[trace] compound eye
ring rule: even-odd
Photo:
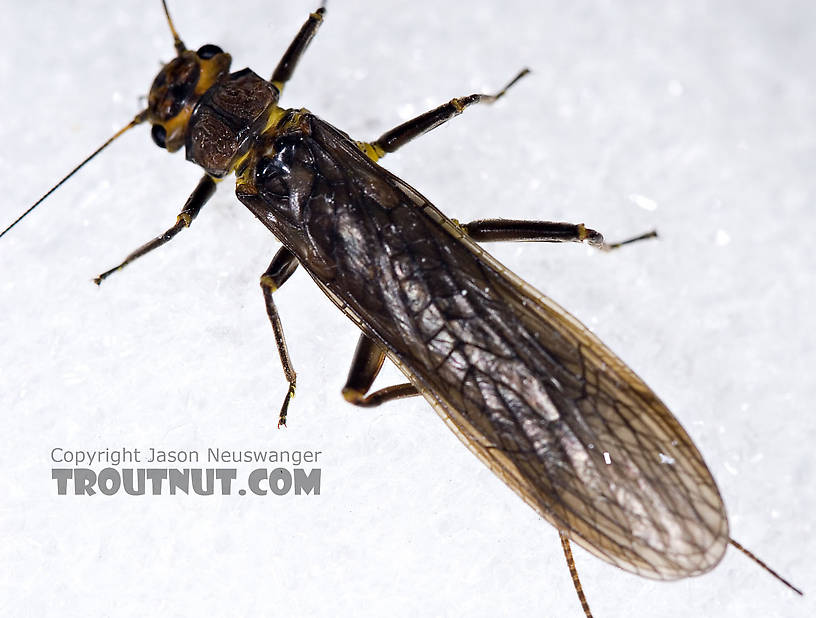
[[[164,127],[160,124],[156,124],[152,126],[151,132],[151,136],[153,140],[156,145],[162,148],[166,148],[166,131]]]
[[[211,58],[218,54],[224,53],[223,51],[219,46],[212,44],[207,44],[198,49],[197,54],[201,59],[206,60]]]

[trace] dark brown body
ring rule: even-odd
[[[543,516],[589,550],[623,568],[652,578],[671,579],[705,572],[718,563],[728,542],[727,518],[713,479],[689,437],[651,390],[577,321],[515,277],[474,243],[415,190],[368,158],[347,135],[305,111],[290,110],[253,145],[238,177],[237,196],[297,258],[327,295],[368,335],[381,345],[469,448]],[[588,503],[586,486],[591,487],[592,501]]]
[[[212,43],[189,51],[179,36],[163,2],[177,55],[156,75],[145,108],[3,231],[7,232],[113,140],[136,125],[149,121],[154,142],[171,153],[185,147],[187,158],[205,171],[172,226],[93,280],[97,283],[171,240],[191,223],[215,192],[217,180],[235,172],[238,197],[283,244],[259,280],[288,389],[279,413],[279,426],[284,426],[297,381],[273,295],[301,264],[330,299],[363,331],[342,394],[353,405],[372,406],[403,397],[422,394],[465,445],[556,529],[586,618],[592,618],[570,550],[570,539],[621,569],[656,579],[676,579],[704,573],[718,564],[729,542],[798,593],[796,589],[730,537],[726,513],[717,486],[693,442],[657,396],[601,342],[568,313],[499,264],[476,241],[582,242],[607,251],[657,234],[653,231],[612,245],[582,223],[486,219],[460,224],[447,218],[419,193],[376,163],[380,158],[479,103],[493,103],[530,71],[524,68],[499,93],[459,96],[388,131],[372,142],[359,142],[304,110],[285,110],[277,104],[284,87],[324,18],[325,6],[310,14],[267,81],[248,69],[229,74],[231,56]],[[369,392],[387,355],[410,381]]]
[[[527,502],[567,537],[620,568],[657,579],[674,579],[707,572],[719,562],[729,541],[727,517],[716,484],[689,436],[653,392],[577,320],[508,271],[415,190],[374,161],[415,134],[431,129],[485,96],[472,94],[415,119],[406,133],[400,126],[369,145],[357,141],[304,110],[284,110],[278,106],[279,86],[291,72],[290,53],[300,51],[322,16],[313,13],[269,82],[246,69],[228,75],[229,55],[210,45],[194,53],[184,50],[160,72],[151,90],[149,112],[157,143],[171,149],[185,143],[187,158],[207,171],[170,234],[190,222],[215,188],[212,179],[236,172],[238,197],[285,245],[261,281],[290,389],[280,415],[283,424],[296,380],[271,294],[299,264],[364,333],[365,340],[393,360],[463,442]],[[577,225],[577,240],[587,232]]]
[[[185,142],[186,158],[200,166],[211,176],[220,178],[231,172],[235,160],[246,154],[265,127],[270,109],[277,103],[279,95],[277,88],[247,68],[228,75],[204,93],[193,110]]]

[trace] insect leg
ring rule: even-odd
[[[300,59],[314,37],[321,24],[326,11],[325,6],[321,5],[315,12],[311,13],[290,45],[279,62],[271,78],[273,84],[281,93],[286,82],[291,78]]]
[[[385,349],[365,334],[361,334],[351,365],[346,383],[342,390],[343,397],[351,403],[363,407],[374,407],[391,400],[420,395],[415,386],[407,383],[390,386],[376,391],[366,396],[382,366],[385,359]]]
[[[124,261],[117,266],[97,276],[94,281],[98,286],[105,279],[115,272],[120,270],[133,261],[168,242],[178,234],[182,229],[189,227],[204,205],[214,194],[216,187],[215,181],[208,175],[204,175],[193,192],[188,199],[177,219],[176,223],[162,234],[137,249],[127,256]]]
[[[393,152],[415,138],[443,124],[449,120],[461,114],[467,107],[479,103],[493,103],[502,97],[508,89],[530,71],[526,68],[521,71],[499,92],[491,95],[483,94],[472,94],[468,96],[453,99],[449,102],[434,109],[424,113],[386,132],[375,141],[370,143],[358,142],[358,146],[370,157],[376,161],[387,153]]]
[[[296,257],[287,248],[281,248],[274,257],[269,266],[260,279],[260,283],[264,297],[268,317],[272,325],[283,370],[289,386],[280,411],[278,427],[285,426],[289,403],[294,396],[296,385],[296,373],[293,367],[286,343],[280,318],[272,296],[275,291],[283,285],[294,272],[298,265]]]
[[[605,251],[609,251],[630,243],[645,239],[657,237],[657,232],[653,230],[639,236],[615,243],[606,243],[602,234],[581,224],[574,224],[558,222],[501,219],[483,219],[459,225],[472,239],[479,241],[527,241],[550,242],[582,242],[586,241],[589,245]]]

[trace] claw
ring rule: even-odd
[[[286,420],[288,411],[288,407],[291,400],[294,397],[296,385],[294,383],[290,383],[289,388],[286,395],[280,412],[279,419],[277,427],[280,429],[282,427],[286,427]]]

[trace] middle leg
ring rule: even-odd
[[[385,133],[373,142],[357,142],[358,146],[371,158],[376,161],[389,153],[394,152],[407,143],[459,115],[469,106],[479,103],[493,103],[502,97],[506,91],[522,78],[529,73],[529,69],[525,68],[521,71],[500,91],[492,95],[484,94],[473,94],[463,97],[458,97],[434,109],[424,113],[404,123]]]
[[[283,370],[289,385],[279,415],[278,427],[286,426],[286,422],[289,404],[295,393],[297,378],[286,343],[280,318],[272,294],[285,283],[294,272],[298,265],[297,258],[287,249],[283,246],[276,254],[267,269],[261,277],[260,282],[266,306],[267,313],[272,326]]]

